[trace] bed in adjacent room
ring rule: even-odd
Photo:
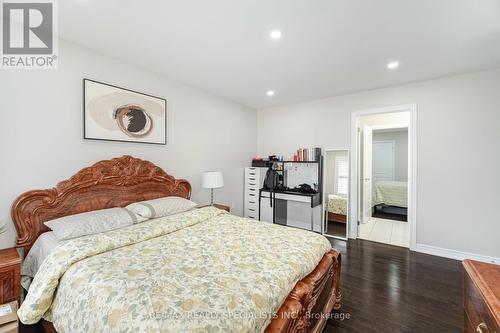
[[[12,214],[19,236],[18,245],[29,252],[22,268],[23,285],[29,291],[18,313],[22,322],[29,324],[41,321],[47,332],[129,331],[134,332],[174,331],[179,332],[213,331],[222,332],[302,332],[307,327],[310,332],[322,331],[331,310],[340,308],[340,255],[323,236],[312,232],[237,217],[214,207],[194,208],[188,203],[185,210],[178,207],[189,201],[191,186],[187,181],[174,179],[152,163],[125,156],[108,161],[102,161],[79,172],[53,189],[30,191],[20,196],[13,205]],[[169,215],[155,205],[166,197],[180,198]],[[90,222],[86,228],[74,228],[85,211]],[[100,221],[109,221],[111,227],[105,229]]]
[[[343,223],[346,223],[347,219],[347,198],[342,197],[338,195],[330,194],[328,196],[328,220],[331,221]]]
[[[374,183],[373,190],[372,204],[373,206],[373,217],[385,218],[403,221],[407,221],[408,195],[408,183],[401,181],[378,181]]]
[[[389,206],[408,208],[408,187],[407,182],[397,181],[378,181],[374,183],[373,194],[373,206],[377,205],[382,204]]]

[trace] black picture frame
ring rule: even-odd
[[[167,145],[168,126],[168,107],[167,100],[164,98],[149,94],[144,93],[114,85],[99,81],[87,78],[82,79],[83,91],[83,139],[86,140],[117,142],[131,143],[140,144],[163,145]],[[102,138],[88,137],[87,133],[86,100],[86,83],[88,82],[103,85],[116,89],[125,91],[157,99],[163,101],[165,106],[164,113],[165,125],[164,142],[150,142],[144,141],[122,140],[110,139]]]

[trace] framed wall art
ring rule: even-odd
[[[165,145],[167,136],[167,105],[165,99],[146,94],[88,79],[83,79],[84,93],[84,139],[129,142]]]

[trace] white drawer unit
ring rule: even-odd
[[[258,220],[259,218],[259,190],[262,188],[267,168],[251,167],[245,167],[244,192],[244,217],[250,218]]]

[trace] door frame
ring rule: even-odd
[[[401,112],[407,111],[410,115],[410,121],[408,125],[403,126],[408,128],[408,188],[408,209],[409,237],[410,239],[409,250],[416,250],[417,212],[416,214],[417,202],[417,104],[409,104],[407,105],[402,105],[355,111],[351,113],[351,147],[350,172],[351,178],[350,198],[349,221],[355,221],[348,226],[348,237],[355,239],[358,237],[358,210],[359,204],[358,191],[359,171],[358,166],[359,160],[358,156],[359,152],[359,143],[358,126],[360,117],[368,115]],[[394,129],[402,126],[394,124]]]
[[[363,125],[360,132],[363,135],[359,137],[359,141],[356,147],[361,148],[361,141],[363,144],[363,149],[360,149],[359,157],[363,156],[363,165],[357,162],[359,175],[357,175],[358,179],[361,183],[357,188],[360,193],[358,196],[359,198],[359,206],[362,208],[357,210],[362,214],[358,218],[362,223],[366,223],[372,216],[372,208],[367,209],[367,204],[372,207],[373,199],[371,195],[365,195],[365,193],[372,193],[373,189],[373,128],[369,125]],[[370,186],[367,188],[367,183]],[[358,126],[360,130],[361,126]]]
[[[351,188],[351,152],[348,146],[347,148],[323,148],[324,155],[323,164],[323,184],[325,184],[327,175],[326,171],[326,155],[328,152],[343,151],[347,151],[347,156],[349,165],[348,184],[349,192],[347,198],[348,202],[347,205],[348,209],[348,213],[346,217],[346,236],[344,237],[336,236],[326,233],[325,228],[325,224],[327,217],[327,209],[328,205],[327,200],[326,186],[322,186],[322,196],[323,200],[322,205],[322,234],[329,237],[337,239],[346,240],[349,238],[350,219],[351,215],[349,211],[351,207],[350,200],[351,200],[351,196],[350,192]]]

